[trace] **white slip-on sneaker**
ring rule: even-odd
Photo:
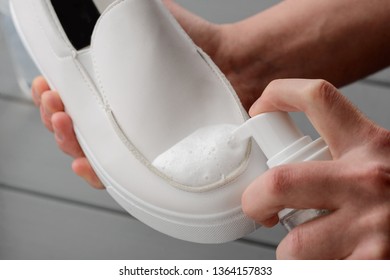
[[[266,159],[258,147],[249,141],[237,146],[229,144],[229,136],[232,130],[244,122],[248,117],[229,82],[205,53],[195,45],[159,0],[10,0],[14,21],[23,41],[37,65],[52,87],[58,91],[73,122],[78,139],[86,155],[111,196],[132,215],[157,230],[177,238],[200,243],[218,243],[230,241],[247,235],[256,229],[256,224],[243,213],[241,207],[241,194],[254,178],[266,171]]]

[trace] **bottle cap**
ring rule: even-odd
[[[304,136],[294,123],[288,113],[282,112],[272,112],[258,115],[252,118],[247,121],[233,132],[234,141],[243,141],[251,137],[255,140],[267,158],[270,159],[285,149],[304,137]]]
[[[309,136],[304,136],[294,123],[288,113],[282,112],[274,112],[261,114],[250,119],[234,131],[232,138],[237,143],[252,137],[262,150],[265,155],[268,159],[267,166],[272,167],[287,162],[291,162],[314,159],[331,159],[331,155],[325,142],[320,138],[313,142]],[[324,213],[329,213],[324,210],[317,210],[313,209],[298,211],[294,209],[287,208],[282,210],[278,213],[279,218],[284,226],[289,230],[302,223],[310,220]],[[291,218],[287,218],[291,214]]]

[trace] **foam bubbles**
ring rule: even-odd
[[[203,186],[224,180],[240,166],[246,155],[247,143],[236,143],[232,137],[232,132],[238,126],[224,124],[220,125],[210,126],[201,128],[185,138],[165,152],[160,155],[153,161],[153,165],[164,174],[173,180],[182,184],[190,186]]]

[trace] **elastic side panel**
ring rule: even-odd
[[[75,48],[75,49],[79,50],[90,45],[92,33],[95,25],[100,15],[99,11],[92,0],[51,0],[52,5],[63,28],[69,40]]]

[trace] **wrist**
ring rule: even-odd
[[[369,2],[363,1],[358,2],[350,0],[341,1],[335,0],[322,0],[316,1],[301,0],[297,1],[284,1],[252,17],[239,22],[222,26],[220,47],[216,55],[218,65],[232,83],[246,109],[259,97],[266,86],[274,79],[287,78],[319,78],[327,80],[338,87],[354,81],[374,72],[390,64],[390,43],[388,39],[386,25],[390,11],[390,4],[383,5],[383,1],[375,0]]]
[[[274,28],[271,24],[270,29],[252,22],[253,18],[247,20],[231,24],[226,24],[221,26],[220,45],[216,57],[217,64],[227,77],[232,84],[245,108],[249,109],[251,105],[255,102],[269,83],[273,80],[279,77],[281,72],[284,68],[278,65],[281,60],[281,50],[274,47],[272,39],[273,35],[271,30]],[[256,21],[261,18],[263,14],[258,14]]]

